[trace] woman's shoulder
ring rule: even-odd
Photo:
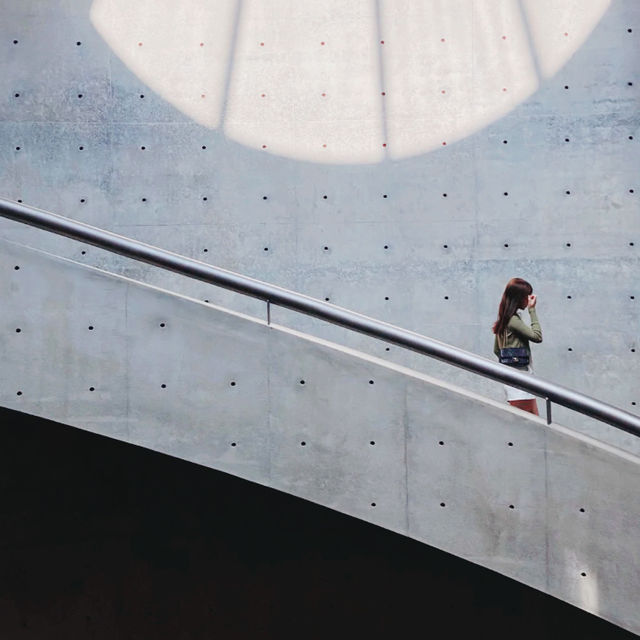
[[[522,320],[518,312],[517,312],[509,319],[508,323],[508,327],[509,326],[517,325],[522,322]]]

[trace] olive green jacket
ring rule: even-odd
[[[507,326],[506,339],[504,345],[502,336],[500,342],[500,347],[498,345],[498,335],[494,339],[494,353],[498,357],[500,348],[514,348],[524,347],[530,352],[529,342],[542,343],[542,332],[535,307],[528,308],[531,322],[530,327],[523,321],[517,313],[512,316],[509,321]]]

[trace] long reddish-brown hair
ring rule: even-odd
[[[497,319],[493,326],[493,333],[498,335],[502,334],[505,330],[509,321],[519,308],[523,306],[527,297],[532,294],[533,289],[530,283],[520,278],[512,278],[506,285],[499,307]]]

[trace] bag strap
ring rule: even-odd
[[[502,343],[502,347],[500,344],[500,337],[502,336],[498,336],[498,345],[499,349],[501,349],[505,348],[506,342],[507,333],[507,329],[505,329],[504,334],[502,334],[503,339]]]

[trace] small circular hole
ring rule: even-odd
[[[264,249],[265,253],[267,251],[269,251],[269,249],[270,248],[266,247]]]
[[[635,348],[631,348],[631,352],[635,353],[636,349]]]
[[[16,328],[16,333],[20,333],[21,331],[21,329],[20,328]]]
[[[263,196],[263,200],[267,200],[269,198],[267,196]]]
[[[441,502],[440,505],[441,507],[445,507],[447,505],[443,502]]]
[[[370,445],[373,446],[376,444],[375,441],[370,441]]]
[[[79,41],[77,43],[76,41],[76,46],[81,46],[82,43]]]
[[[445,301],[446,300],[449,300],[449,296],[444,296]]]
[[[142,200],[142,202],[147,202],[147,198],[145,197],[143,197]]]
[[[446,245],[445,243],[443,246],[444,249],[447,249],[448,247],[447,243]]]
[[[208,252],[208,248],[204,248],[203,251],[203,252],[207,253],[205,252]]]
[[[503,140],[503,144],[508,144],[508,141],[507,140]]]
[[[514,445],[513,442],[508,442],[508,446],[511,447],[515,446]]]
[[[328,199],[328,196],[327,195],[323,195],[323,199],[326,199],[324,200]]]
[[[84,150],[84,146],[79,146],[79,150],[81,151]]]
[[[569,295],[568,294],[567,299],[572,299],[572,297],[573,296]]]
[[[583,512],[584,514],[585,510],[584,508],[580,508],[579,510],[582,514]]]
[[[634,294],[633,296],[632,294],[630,297],[631,300],[634,300],[635,298]]]
[[[167,385],[163,383],[162,385],[161,383],[161,388],[165,389]]]
[[[439,441],[439,445],[442,446],[444,446],[445,442],[444,444],[444,441]]]
[[[328,246],[324,246],[324,251],[328,251],[329,250]]]
[[[17,394],[16,395],[20,396],[24,393],[21,391],[17,391]]]
[[[231,387],[236,386],[236,382],[235,381],[231,381],[230,384]]]
[[[509,505],[510,510],[511,509],[514,509],[515,508],[514,505]]]
[[[635,138],[633,136],[629,136],[628,138],[629,140],[633,140]]]
[[[92,331],[94,330],[94,326],[90,326],[89,325],[88,330]]]
[[[504,192],[503,194],[504,196],[508,196],[508,192]]]
[[[89,390],[90,391],[92,392],[96,390],[95,389],[94,387],[90,387]]]
[[[205,303],[209,303],[210,301],[207,299],[204,300]]]
[[[15,148],[17,152],[18,151],[22,149],[20,148],[22,147],[18,146]]]
[[[448,198],[448,194],[447,193],[443,193],[442,196],[446,198],[447,196]]]
[[[566,191],[565,192],[566,195],[570,195],[571,193],[572,192],[568,190]]]
[[[586,572],[581,572],[581,576],[584,577],[588,576],[587,575]]]
[[[508,242],[507,244],[506,242],[504,245],[505,248],[508,248],[509,246]]]
[[[86,201],[87,200],[83,198],[81,199],[80,200],[81,203],[85,203]]]
[[[384,193],[383,198],[387,199],[385,198],[388,198],[388,196],[389,195],[385,194]]]
[[[140,99],[144,99],[145,97],[145,95],[144,94],[140,94]]]
[[[146,147],[145,146],[141,146],[141,150],[146,150]]]
[[[330,298],[329,297],[325,297],[325,301],[329,302],[330,300]]]
[[[371,507],[376,507],[376,503],[374,502],[372,502],[371,505]]]
[[[629,246],[634,246],[634,242],[629,242]]]
[[[369,384],[372,385],[374,384],[374,380],[369,380]]]
[[[83,94],[78,94],[78,98],[81,99],[83,98]]]
[[[629,189],[629,193],[632,194],[636,193],[635,192],[634,189]]]
[[[202,150],[206,150],[207,146],[206,148],[206,145],[202,145]]]
[[[15,97],[17,98],[21,96],[20,95],[19,93],[15,93],[14,96]]]
[[[159,326],[162,328],[164,328],[166,326],[164,322],[162,324],[161,322]]]
[[[565,138],[565,142],[570,142],[570,139],[569,138]]]
[[[389,246],[388,245],[384,245],[384,249],[387,250],[389,249]]]
[[[389,352],[391,350],[389,349],[391,348],[387,347],[386,346],[385,351]]]
[[[20,266],[16,265],[15,267],[14,265],[14,270],[19,270],[20,268]]]
[[[388,301],[389,299],[389,297],[387,296],[385,296],[385,300]]]
[[[13,44],[15,45],[18,44],[19,41],[17,40],[13,40]]]
[[[571,247],[571,243],[566,243],[566,247]]]
[[[207,200],[208,202],[208,197],[205,196],[201,199],[206,202]]]
[[[572,351],[572,348],[570,347],[569,346],[568,351]]]
[[[236,447],[237,445],[237,443],[236,442],[232,442],[231,445],[232,447]]]
[[[81,255],[86,255],[86,250],[82,250],[81,253]]]
[[[568,90],[569,88],[568,84],[567,86],[566,84],[564,87],[565,90]]]
[[[303,385],[305,384],[305,380],[303,378],[301,381],[300,379],[300,384]]]
[[[301,444],[301,446],[306,446],[306,443],[307,442],[303,441],[299,444]]]
[[[628,84],[627,82],[628,86],[633,86],[633,82],[628,82]]]
[[[631,405],[634,406],[636,406],[637,402],[636,404],[636,401],[631,401]]]

